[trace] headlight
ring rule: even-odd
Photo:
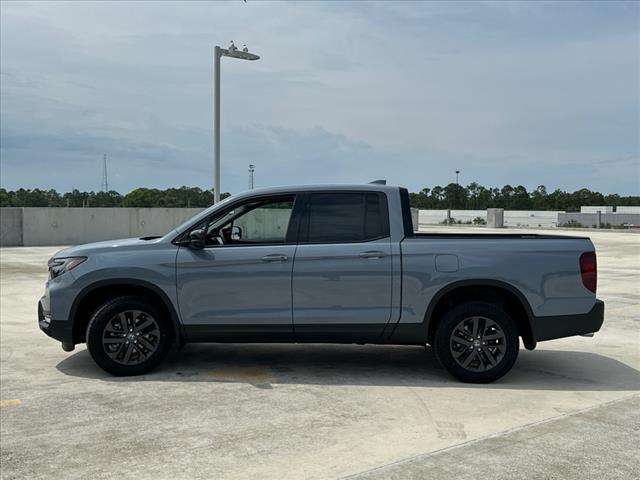
[[[84,256],[79,256],[77,257],[71,257],[53,258],[49,260],[48,265],[49,271],[49,275],[51,279],[55,278],[67,271],[69,271],[73,269],[88,259]]]

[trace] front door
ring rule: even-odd
[[[295,337],[301,341],[371,341],[379,338],[390,318],[392,286],[392,256],[386,197],[383,193],[372,192],[309,193],[300,231],[300,241],[296,253],[293,272],[293,302]]]
[[[281,197],[255,198],[235,205],[207,220],[199,227],[206,230],[206,246],[202,249],[180,248],[177,255],[177,283],[179,308],[188,339],[192,341],[238,341],[288,340],[292,338],[292,316],[291,285],[292,267],[296,247],[294,242],[287,242],[287,233],[295,201],[294,195]]]

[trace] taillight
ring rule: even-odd
[[[582,282],[587,289],[596,294],[597,284],[597,264],[595,252],[584,252],[580,257],[580,266]]]

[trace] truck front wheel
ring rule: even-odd
[[[88,324],[86,336],[87,347],[94,361],[104,370],[116,376],[140,375],[151,371],[166,357],[170,343],[168,322],[162,310],[149,299],[138,296],[121,296],[108,301],[95,311]]]
[[[460,304],[452,308],[443,316],[436,329],[433,345],[436,357],[449,373],[463,382],[478,383],[487,383],[497,380],[511,370],[518,356],[519,346],[518,332],[515,323],[509,315],[496,305],[490,303],[473,301]]]

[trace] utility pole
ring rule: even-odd
[[[245,60],[259,60],[259,56],[249,52],[245,45],[241,51],[236,47],[232,41],[228,49],[224,49],[218,46],[214,46],[213,83],[213,145],[214,167],[214,204],[220,201],[220,120],[220,61],[223,56]]]
[[[108,186],[107,163],[107,156],[105,153],[103,156],[103,167],[102,180],[101,189],[106,193],[109,191]]]
[[[252,190],[254,189],[254,177],[255,165],[251,164],[250,163],[248,171],[249,173],[249,189]]]

